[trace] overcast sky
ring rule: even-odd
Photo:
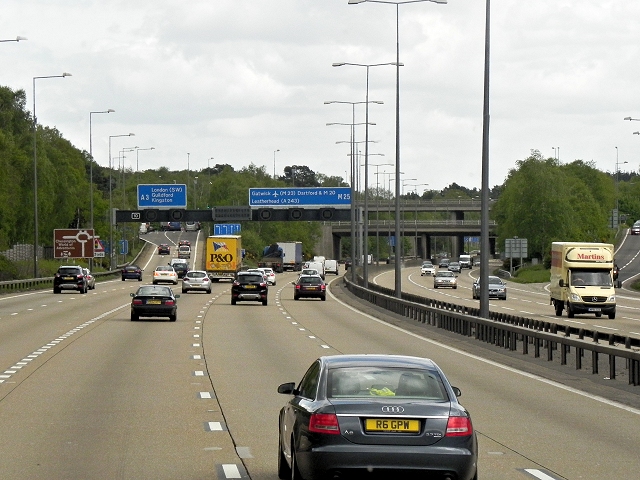
[[[98,164],[108,165],[108,137],[133,132],[134,138],[112,138],[112,158],[128,147],[156,149],[127,154],[126,167],[159,168],[199,170],[220,163],[239,169],[252,163],[274,173],[281,175],[286,165],[305,165],[318,173],[346,177],[349,170],[349,143],[349,126],[326,126],[327,122],[352,123],[352,106],[347,104],[324,105],[326,101],[365,102],[366,68],[353,66],[331,67],[334,62],[372,64],[396,61],[395,6],[372,3],[348,5],[348,0],[97,0],[3,0],[0,4],[0,40],[26,36],[28,41],[0,43],[0,84],[26,91],[29,111],[33,108],[33,77],[72,73],[72,77],[36,80],[36,111],[39,123],[55,127],[78,148],[89,151],[89,112],[115,109],[115,113],[93,115],[93,153]],[[502,184],[511,168],[536,148],[546,157],[558,156],[562,162],[593,161],[600,170],[614,172],[618,160],[621,172],[640,170],[640,122],[622,120],[628,116],[640,119],[640,2],[601,0],[493,0],[491,16],[490,185]],[[428,2],[400,5],[400,55],[401,167],[407,190],[443,189],[454,182],[467,187],[481,187],[481,172],[485,3],[481,0],[451,0],[445,5]],[[385,102],[369,106],[371,155],[370,165],[395,162],[395,67],[381,66],[369,68],[369,100]],[[393,172],[394,166],[370,167],[370,184],[376,184],[375,170]],[[364,123],[364,105],[356,106],[356,123]],[[364,126],[358,126],[355,140],[364,141]]]

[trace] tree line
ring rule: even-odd
[[[76,148],[55,128],[37,125],[39,237],[43,245],[51,245],[54,228],[87,228],[90,224],[90,196],[93,189],[94,225],[97,234],[106,240],[109,230],[109,193],[111,189],[113,207],[126,210],[137,209],[137,183],[185,183],[190,191],[189,208],[210,208],[215,205],[248,205],[248,188],[288,186],[309,187],[349,186],[343,178],[323,175],[304,165],[285,166],[282,175],[275,178],[267,173],[266,168],[252,164],[238,170],[229,165],[219,164],[197,171],[172,171],[165,167],[137,172],[130,169],[118,170],[100,166],[86,151]],[[527,238],[531,257],[545,258],[553,241],[611,241],[615,233],[609,220],[617,199],[621,212],[631,221],[640,218],[640,187],[635,173],[619,172],[619,183],[614,174],[597,170],[593,163],[579,160],[564,165],[533,150],[528,158],[516,161],[503,184],[492,188],[490,196],[495,202],[490,216],[498,223],[498,246],[500,250],[506,238]],[[26,93],[0,86],[0,179],[4,188],[0,190],[0,250],[5,250],[16,244],[33,244],[34,234],[33,116],[26,108]],[[308,256],[313,255],[313,246],[320,234],[320,225],[300,222],[246,222],[242,225],[243,243],[251,255],[259,256],[264,246],[279,240],[301,240]],[[443,190],[411,191],[402,196],[408,199],[479,198],[481,192],[452,183]],[[393,199],[393,192],[378,187],[369,191],[371,201]],[[419,219],[434,218],[445,214],[419,213]],[[350,250],[350,239],[342,245],[346,256]],[[366,250],[375,255],[376,246],[370,242]],[[381,250],[381,256],[390,254],[386,243]],[[128,234],[133,238],[138,233],[131,228]],[[89,185],[92,168],[93,188]],[[386,214],[380,211],[379,218],[384,219]],[[404,212],[408,219],[413,213]]]

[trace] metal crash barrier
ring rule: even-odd
[[[402,299],[395,297],[393,290],[370,283],[368,289],[350,281],[345,274],[343,280],[348,290],[357,297],[386,310],[424,325],[434,327],[468,337],[512,351],[522,350],[523,355],[529,355],[531,349],[536,358],[542,357],[544,351],[547,361],[552,361],[559,352],[560,365],[568,366],[573,363],[577,371],[590,366],[592,374],[598,374],[602,365],[606,365],[608,372],[608,379],[614,380],[618,376],[616,359],[624,359],[629,385],[640,386],[640,352],[631,348],[639,346],[640,340],[613,334],[604,334],[598,331],[582,329],[532,319],[491,312],[491,319],[479,318],[479,309],[467,307],[403,293]],[[601,344],[599,340],[607,340],[607,345]]]

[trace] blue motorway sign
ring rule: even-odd
[[[351,191],[350,187],[293,187],[289,188],[249,188],[249,205],[253,208],[265,207],[274,208],[332,207],[350,207],[351,203],[350,195]]]
[[[186,185],[182,184],[139,184],[137,187],[138,209],[147,208],[186,208],[187,204]]]
[[[125,255],[129,253],[128,244],[128,240],[124,239],[125,240],[119,240],[120,252],[121,255]]]
[[[241,232],[241,224],[214,224],[214,235],[239,235]]]

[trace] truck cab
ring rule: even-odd
[[[568,242],[553,242],[552,247],[551,282],[550,287],[550,302],[555,308],[556,316],[561,316],[565,308],[569,318],[573,318],[575,314],[592,314],[600,318],[604,313],[611,319],[615,319],[616,309],[615,286],[617,282],[613,279],[614,264],[613,259],[613,245],[609,244]]]

